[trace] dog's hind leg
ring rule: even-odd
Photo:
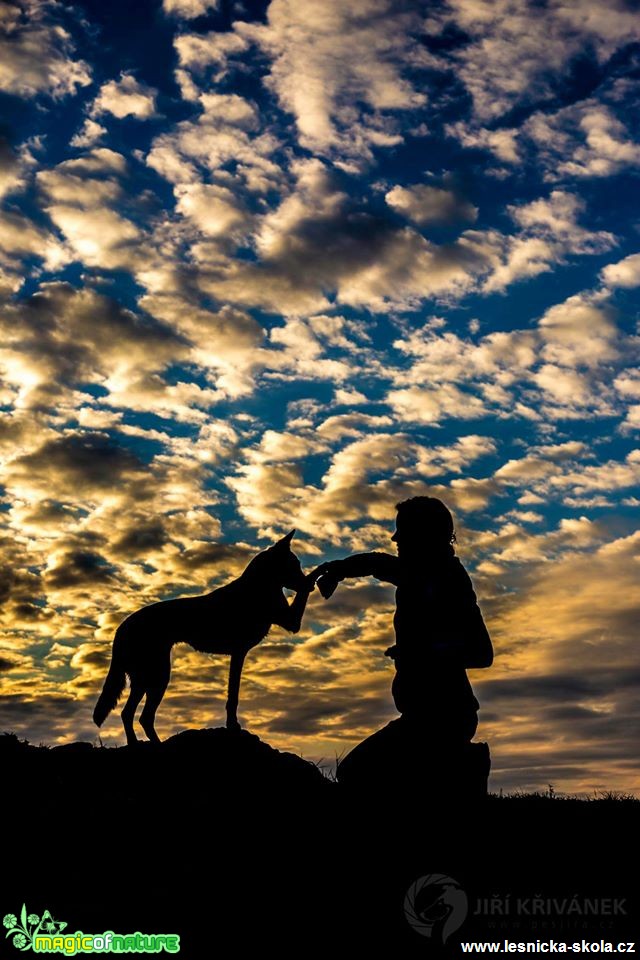
[[[154,743],[161,743],[154,726],[156,712],[167,688],[169,680],[168,671],[166,678],[147,688],[146,695],[146,701],[140,717],[140,723],[149,740]]]
[[[146,701],[140,717],[140,723],[149,740],[154,743],[160,743],[160,740],[155,730],[154,725],[156,712],[166,690],[166,684],[163,686],[154,686],[147,690]]]
[[[129,697],[121,713],[121,715],[126,735],[128,745],[131,746],[137,743],[134,727],[135,712],[145,692],[144,686],[138,681],[132,682]]]

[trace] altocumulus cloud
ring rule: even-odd
[[[0,548],[2,552],[0,685],[2,725],[36,740],[92,736],[89,711],[103,676],[112,632],[127,611],[165,596],[204,591],[238,574],[257,550],[294,526],[304,566],[353,550],[388,549],[396,501],[430,492],[455,510],[460,555],[471,572],[498,651],[494,668],[475,677],[482,705],[480,734],[492,740],[495,787],[638,788],[634,752],[639,680],[633,642],[640,600],[637,589],[640,392],[636,298],[640,280],[638,241],[637,43],[640,25],[636,4],[518,0],[356,0],[275,0],[231,6],[210,0],[143,0],[133,12],[145,28],[145,42],[131,49],[131,15],[115,8],[106,19],[73,2],[0,0],[0,88],[7,111],[0,138]],[[387,588],[364,582],[342,587],[330,605],[314,594],[302,632],[294,640],[276,628],[247,664],[242,706],[245,722],[270,741],[318,758],[342,752],[393,715],[386,648],[392,638],[393,596]],[[218,722],[226,666],[182,649],[161,718],[162,732]],[[121,735],[116,722],[104,732],[113,743]]]

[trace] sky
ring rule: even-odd
[[[492,790],[638,791],[637,741],[640,733],[639,582],[640,374],[638,370],[640,7],[635,0],[350,0],[138,0],[0,0],[0,619],[0,727],[36,742],[98,741],[90,716],[107,668],[114,629],[127,614],[148,602],[206,592],[238,575],[255,554],[295,526],[294,548],[305,568],[357,551],[390,550],[396,502],[419,493],[440,497],[454,513],[458,553],[473,582],[497,654],[492,669],[469,673],[481,706],[478,736],[492,746]],[[327,764],[396,715],[390,695],[393,591],[370,579],[345,583],[329,602],[313,594],[299,635],[276,629],[248,657],[241,691],[240,720],[272,745]],[[157,724],[160,735],[223,723],[227,661],[179,647]],[[117,711],[101,730],[103,744],[124,742]]]

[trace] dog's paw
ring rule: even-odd
[[[312,593],[315,589],[316,581],[316,576],[315,571],[310,574],[306,575],[305,580],[305,588],[308,593]]]

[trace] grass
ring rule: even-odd
[[[613,790],[600,791],[594,790],[592,795],[575,794],[544,791],[528,791],[516,790],[505,794],[502,790],[498,793],[489,793],[488,797],[492,800],[504,801],[509,800],[519,800],[547,802],[551,801],[560,803],[567,802],[600,803],[619,803],[636,804],[640,803],[640,799],[633,794],[628,792]]]

